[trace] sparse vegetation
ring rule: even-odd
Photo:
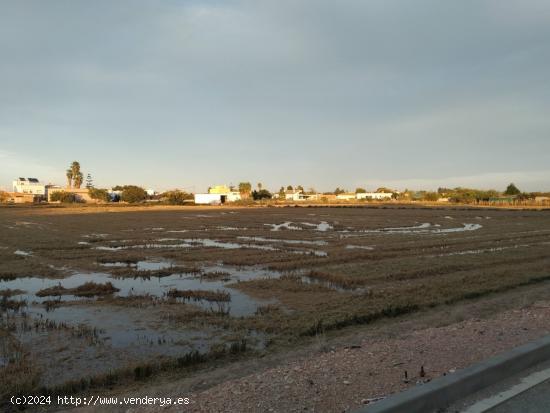
[[[108,282],[104,284],[100,284],[93,282],[86,282],[86,283],[75,288],[64,288],[61,284],[40,290],[35,294],[39,297],[55,296],[70,295],[74,295],[80,297],[89,297],[113,294],[120,289],[115,288],[111,282]]]
[[[192,300],[197,301],[204,300],[214,302],[226,302],[231,301],[231,294],[225,291],[193,290],[184,290],[172,289],[167,292],[167,296],[173,298],[182,298],[188,300]]]
[[[109,202],[110,200],[110,196],[107,190],[105,189],[100,189],[92,187],[88,187],[90,197],[98,201],[105,202]]]
[[[183,205],[187,203],[193,202],[194,198],[192,194],[177,190],[176,190],[166,192],[161,195],[161,199],[165,201],[168,205]]]
[[[76,194],[70,192],[62,191],[57,191],[53,193],[52,193],[50,197],[50,200],[54,202],[69,203],[76,203],[80,202],[80,201]]]

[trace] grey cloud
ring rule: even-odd
[[[183,186],[194,182],[203,187],[216,180],[260,179],[277,187],[288,181],[310,183],[322,189],[358,180],[426,178],[433,174],[450,177],[478,175],[481,185],[487,174],[500,172],[504,161],[510,171],[526,172],[550,161],[549,125],[545,118],[550,106],[547,76],[550,65],[550,4],[544,1],[350,1],[242,1],[119,1],[27,1],[4,3],[0,8],[0,149],[19,157],[21,140],[45,148],[35,155],[38,163],[58,168],[61,182],[64,163],[80,157],[107,184],[111,184],[114,162],[129,172],[118,176],[126,182],[144,179],[148,185]],[[154,163],[159,175],[142,174],[140,165],[145,160]],[[0,167],[0,182],[11,180],[12,171]],[[131,147],[132,157],[121,157]]]

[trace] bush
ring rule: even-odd
[[[89,188],[89,194],[91,198],[99,201],[108,202],[110,201],[110,196],[107,190],[105,189]]]
[[[137,186],[129,185],[124,187],[121,196],[121,201],[132,203],[137,203],[142,202],[147,199],[147,195],[146,191],[142,188]]]
[[[0,203],[3,202],[7,202],[9,198],[9,196],[7,192],[0,190]]]
[[[424,195],[424,200],[429,201],[437,201],[439,198],[439,194],[436,192],[426,192]]]
[[[252,196],[254,200],[270,199],[272,198],[272,194],[267,190],[264,189],[257,191],[256,190],[252,192]]]
[[[169,191],[161,195],[164,200],[165,198],[165,202],[171,205],[181,205],[187,202],[188,201],[193,200],[193,195],[182,191],[176,190],[172,191]]]
[[[68,192],[62,191],[58,191],[56,192],[55,192],[51,195],[50,200],[54,202],[71,203],[75,203],[80,202],[76,194]]]

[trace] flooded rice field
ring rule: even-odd
[[[100,208],[20,208],[0,208],[0,388],[9,389],[9,375],[20,375],[24,384],[54,389],[76,380],[95,384],[94,378],[131,371],[138,377],[144,371],[204,362],[214,353],[216,359],[242,353],[254,356],[280,350],[322,333],[413,312],[428,306],[446,305],[550,279],[550,213],[542,211],[388,208],[195,208],[104,211]]]

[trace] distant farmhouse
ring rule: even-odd
[[[304,193],[304,191],[296,189],[292,189],[290,190],[286,190],[285,193],[285,200],[288,201],[297,201],[318,200],[320,195],[316,194],[308,194]]]
[[[241,194],[237,191],[235,191],[225,185],[217,185],[210,188],[209,189],[208,193],[198,193],[194,195],[195,204],[215,205],[219,205],[223,204],[227,202],[233,202],[241,200]]]
[[[336,199],[345,201],[366,200],[391,200],[393,197],[393,193],[389,192],[359,192],[355,193],[343,193],[336,195]]]
[[[342,194],[338,194],[336,197],[337,200],[344,200],[348,201],[355,200],[356,198],[356,194],[354,193],[340,193]]]
[[[378,200],[391,200],[393,196],[393,194],[392,193],[382,192],[365,192],[363,193],[356,193],[356,199],[359,200],[367,199]]]
[[[47,193],[46,192],[46,186],[42,183],[36,178],[25,178],[21,177],[13,181],[13,192],[18,193],[30,194],[37,195],[45,197]]]
[[[57,192],[64,192],[74,194],[78,202],[91,202],[92,198],[90,197],[88,188],[65,188],[58,186],[52,186],[48,188],[47,194],[47,198],[48,202],[52,202],[51,199],[52,195]]]
[[[39,181],[37,178],[28,178],[20,177],[13,181],[12,186],[13,192],[8,193],[11,202],[18,203],[28,203],[39,202],[47,198],[47,186]]]

